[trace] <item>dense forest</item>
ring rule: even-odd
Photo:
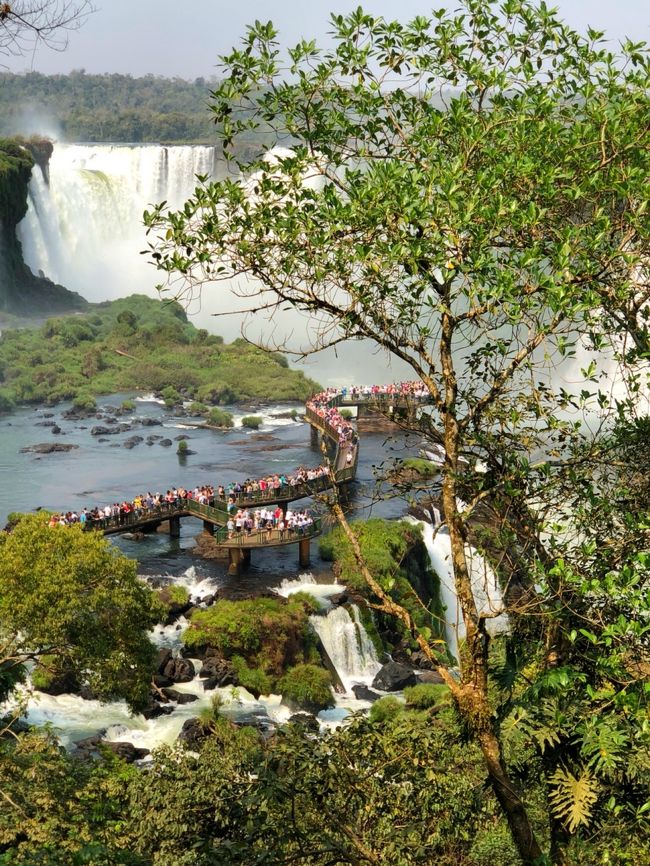
[[[173,302],[161,302],[142,295],[133,295],[123,299],[92,305],[87,313],[47,320],[42,327],[4,331],[0,346],[0,411],[11,410],[16,403],[54,403],[69,399],[84,403],[94,395],[133,389],[162,391],[171,404],[190,398],[203,404],[228,403],[249,399],[306,399],[318,386],[300,372],[289,370],[285,357],[262,351],[241,339],[225,345],[222,338],[192,326],[181,306]]]
[[[191,82],[178,78],[169,79],[152,75],[137,78],[121,74],[90,75],[81,70],[66,75],[45,75],[35,72],[20,75],[8,73],[0,74],[0,136],[53,130],[65,140],[92,142],[112,141],[133,142],[170,142],[214,143],[216,139],[215,127],[208,105],[210,90],[216,83],[201,77]]]

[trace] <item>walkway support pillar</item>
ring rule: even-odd
[[[314,426],[310,426],[310,443],[312,447],[318,447],[319,441],[319,434],[318,429]]]
[[[238,548],[229,548],[229,563],[228,574],[237,575],[241,572],[241,550]]]
[[[203,527],[204,531],[208,533],[213,536],[214,536],[215,530],[214,524],[209,521],[205,520],[203,520]]]
[[[169,518],[169,533],[170,537],[175,538],[180,538],[180,516],[173,516]]]
[[[299,542],[299,567],[308,567],[310,564],[310,538],[302,538]]]

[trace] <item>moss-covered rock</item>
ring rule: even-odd
[[[184,644],[190,648],[213,647],[223,658],[237,660],[241,685],[247,686],[242,677],[252,679],[252,671],[259,670],[270,677],[272,685],[289,667],[313,661],[314,657],[315,638],[307,620],[311,609],[303,600],[294,598],[287,600],[279,598],[258,598],[235,601],[220,599],[210,609],[197,611],[193,615],[189,627],[183,635]],[[246,666],[248,673],[243,669],[242,661]],[[258,688],[266,688],[266,684]]]
[[[430,566],[429,556],[419,527],[408,522],[373,519],[353,523],[364,556],[371,572],[387,592],[408,610],[418,626],[429,631],[433,640],[444,640],[444,612],[440,598],[439,579]],[[360,595],[374,601],[372,594],[359,572],[350,544],[341,530],[337,528],[320,542],[320,554],[324,558],[334,562],[333,569],[340,580]],[[410,637],[394,618],[379,614],[373,618],[384,648],[391,650],[400,644],[407,651],[415,647]]]
[[[314,713],[334,706],[334,700],[331,688],[331,678],[329,672],[323,668],[315,665],[307,664],[296,666],[288,671],[281,679],[278,685],[283,698],[283,703],[295,710],[299,709]]]

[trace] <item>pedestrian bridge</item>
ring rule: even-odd
[[[102,518],[86,524],[86,528],[102,532],[106,535],[153,531],[168,522],[170,536],[179,537],[180,521],[188,516],[202,520],[204,529],[214,536],[217,546],[228,552],[230,572],[236,573],[250,561],[251,550],[298,544],[300,567],[308,567],[310,558],[310,540],[322,533],[320,517],[299,529],[260,529],[230,533],[226,527],[230,509],[247,509],[277,505],[286,513],[288,505],[295,501],[320,494],[355,480],[358,461],[358,439],[355,432],[352,439],[342,442],[340,416],[327,414],[341,407],[365,407],[388,416],[416,411],[419,406],[430,402],[428,395],[378,392],[363,393],[359,391],[328,391],[313,398],[306,404],[305,417],[310,426],[314,443],[321,435],[332,452],[329,471],[311,480],[296,484],[287,484],[261,491],[232,493],[222,498],[214,497],[210,504],[202,504],[191,498],[182,498],[150,508],[141,508],[120,517]],[[337,427],[330,421],[332,417],[340,421]],[[346,432],[354,428],[347,422]]]

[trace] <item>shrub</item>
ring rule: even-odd
[[[339,410],[339,413],[343,419],[349,420],[353,418],[353,414],[351,410],[346,408],[344,408]]]
[[[261,426],[263,422],[263,418],[259,416],[244,416],[241,421],[241,425],[244,427],[256,430]]]
[[[161,394],[166,406],[169,408],[182,404],[183,397],[173,386],[167,386],[162,390]]]
[[[135,401],[131,400],[126,400],[121,403],[121,408],[126,411],[134,411],[136,407]]]
[[[310,664],[296,666],[288,671],[278,684],[284,700],[291,703],[295,703],[301,706],[307,706],[317,711],[334,706],[334,701],[331,689],[331,678],[329,672],[323,668]]]
[[[369,718],[372,722],[379,723],[391,720],[403,712],[404,706],[396,697],[389,695],[380,699],[371,705],[369,714]]]
[[[207,415],[210,411],[208,407],[204,404],[199,402],[194,402],[190,405],[189,410],[190,414],[194,415],[199,416]]]
[[[211,409],[207,419],[210,425],[225,428],[231,428],[235,425],[231,414],[218,408]]]
[[[448,694],[448,687],[442,684],[422,683],[404,689],[404,694],[407,708],[411,709],[424,710],[428,709],[440,703]]]
[[[235,601],[221,599],[208,609],[195,611],[189,627],[183,635],[184,644],[189,647],[214,646],[224,658],[242,657],[250,669],[258,667],[271,676],[279,676],[288,666],[303,662],[309,657],[311,633],[303,600],[285,602],[279,598],[258,598]]]
[[[239,656],[233,656],[232,661],[236,673],[238,684],[247,690],[256,697],[270,694],[273,689],[273,679],[263,671],[260,667],[250,668],[243,657]]]
[[[74,409],[79,410],[91,411],[97,408],[97,404],[95,398],[91,395],[87,393],[78,393],[75,397],[72,404]]]
[[[182,455],[186,455],[187,449],[188,451],[188,446],[186,440],[182,440],[178,442],[177,450],[177,454]]]
[[[162,601],[167,605],[185,605],[189,600],[189,592],[186,587],[175,584],[171,584],[165,587],[164,587],[159,590],[159,595]]]

